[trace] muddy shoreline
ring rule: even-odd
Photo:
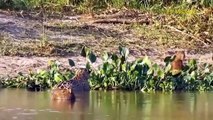
[[[117,47],[119,44],[123,44],[127,46],[130,50],[130,60],[148,55],[152,61],[161,64],[163,63],[163,59],[168,55],[172,55],[175,50],[179,49],[186,50],[186,59],[196,59],[200,63],[208,63],[213,64],[213,48],[211,45],[201,48],[204,52],[196,52],[196,48],[191,49],[184,46],[181,47],[181,44],[178,46],[165,45],[165,43],[162,45],[157,42],[148,39],[144,36],[140,34],[136,34],[136,32],[127,25],[103,24],[91,24],[92,18],[83,15],[79,17],[73,16],[69,17],[77,19],[49,19],[43,23],[40,20],[36,20],[9,14],[1,11],[0,14],[0,32],[1,38],[12,41],[19,42],[20,45],[26,41],[40,41],[43,36],[43,27],[45,27],[45,35],[48,41],[55,41],[64,43],[68,41],[75,45],[79,45],[88,44],[95,52],[106,51],[117,51]],[[27,73],[29,69],[35,71],[39,69],[46,69],[48,60],[57,60],[65,67],[69,67],[67,60],[69,58],[73,59],[77,63],[77,67],[85,66],[85,59],[75,54],[76,55],[59,56],[43,57],[35,55],[22,57],[18,56],[6,56],[4,55],[0,56],[0,77],[11,76],[15,76],[20,72]],[[95,65],[95,66],[100,65],[101,61],[100,57]],[[76,53],[79,53],[79,48],[77,51]]]

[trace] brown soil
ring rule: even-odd
[[[12,76],[16,76],[20,72],[24,74],[26,74],[31,70],[36,72],[37,70],[46,69],[48,65],[48,61],[51,60],[55,60],[59,61],[62,66],[69,69],[68,58],[70,58],[75,61],[76,65],[76,67],[85,67],[85,58],[79,56],[67,57],[24,57],[12,56],[14,57],[6,56],[1,56],[0,59],[0,77]],[[213,64],[212,55],[212,54],[201,55],[195,54],[197,55],[188,55],[186,56],[187,58],[196,59],[201,63],[208,63]],[[155,62],[161,64],[163,64],[163,57],[161,58],[151,57],[150,59]],[[102,59],[97,59],[96,64],[95,62],[93,66],[96,67],[101,64]],[[132,56],[128,59],[131,61],[135,59],[136,58]]]
[[[44,22],[45,32],[46,37],[50,41],[62,42],[67,41],[77,44],[88,44],[95,52],[112,51],[116,51],[119,44],[123,44],[130,48],[130,53],[131,55],[130,60],[147,55],[155,62],[162,64],[163,59],[168,55],[173,54],[176,49],[183,49],[187,52],[186,59],[196,59],[200,62],[204,62],[208,63],[213,64],[213,55],[212,46],[204,46],[200,48],[202,52],[195,51],[199,48],[193,47],[184,43],[176,45],[176,43],[173,45],[163,43],[159,43],[159,41],[153,41],[157,39],[149,39],[144,35],[138,34],[131,29],[131,25],[111,24],[102,24],[92,23],[93,19],[89,16],[85,16],[70,16],[58,19],[57,18],[49,19]],[[0,35],[6,38],[16,42],[29,41],[39,41],[39,39],[42,39],[43,35],[42,29],[43,29],[41,20],[36,20],[28,17],[22,16],[12,15],[8,12],[0,11]],[[0,77],[4,77],[8,75],[13,76],[18,74],[18,72],[27,73],[29,69],[35,71],[39,69],[46,69],[48,60],[54,59],[59,61],[63,66],[68,67],[67,59],[71,58],[77,63],[77,67],[85,65],[85,59],[79,56],[75,56],[51,57],[39,57],[36,55],[28,57],[10,56],[0,56]],[[99,58],[95,66],[99,65],[102,62]],[[149,26],[147,26],[147,27],[149,30]]]

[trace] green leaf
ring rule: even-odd
[[[197,64],[196,60],[195,59],[191,59],[190,61],[189,59],[189,65],[192,66],[196,66]]]
[[[165,69],[165,73],[168,73],[171,69],[171,64],[168,64]]]
[[[58,83],[62,81],[63,80],[63,76],[61,74],[57,73],[54,75],[54,81]]]
[[[93,64],[95,62],[97,58],[96,57],[94,53],[92,51],[89,55],[89,59]]]
[[[166,64],[167,65],[174,60],[175,56],[174,55],[172,56],[167,56],[164,60],[164,61]]]
[[[86,63],[86,67],[89,71],[91,68],[91,66],[89,62]]]
[[[143,60],[143,63],[147,64],[150,68],[151,66],[151,62],[149,58],[147,57],[149,56],[145,56]]]
[[[111,58],[114,62],[117,61],[118,57],[116,54],[112,54]]]
[[[159,69],[157,73],[160,78],[163,79],[165,76],[164,71]]]
[[[103,57],[103,61],[107,61],[109,59],[109,55],[106,51],[106,53],[104,53]]]
[[[121,59],[117,59],[115,62],[117,67],[118,65],[118,68],[121,64]]]
[[[35,85],[39,85],[41,83],[37,78],[35,81]]]
[[[147,72],[148,76],[149,75],[153,74],[153,69],[150,68]]]
[[[137,58],[135,62],[139,63],[138,64],[143,62],[143,59],[142,58],[138,58],[138,60]]]
[[[108,85],[105,81],[104,83],[104,87],[107,88],[108,86]]]
[[[69,64],[71,67],[75,66],[75,64],[73,60],[72,59],[68,59]]]
[[[190,75],[194,80],[196,77],[196,75],[195,71],[192,71]]]
[[[135,69],[135,68],[137,64],[138,63],[134,63],[134,64],[130,66],[130,71],[136,70]]]
[[[104,73],[106,73],[108,65],[109,65],[108,62],[104,62],[106,63],[103,63],[103,68],[102,69]]]
[[[160,66],[155,63],[153,66],[153,69],[156,71],[158,71],[160,67],[158,67]]]
[[[49,74],[48,73],[48,72],[44,70],[40,70],[39,72],[38,70],[38,76],[36,77],[47,78]]]
[[[125,71],[126,73],[127,69],[127,64],[125,63],[126,64],[122,64],[122,71]]]
[[[83,46],[82,50],[81,51],[81,56],[86,57],[89,50],[86,46]]]
[[[119,51],[122,56],[123,56],[126,60],[129,54],[129,52],[128,48],[123,47],[119,46]]]
[[[102,69],[104,74],[108,74],[113,72],[113,68],[112,64],[110,64],[107,62],[106,61],[103,65],[103,68]]]

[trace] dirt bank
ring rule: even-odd
[[[104,51],[117,51],[117,47],[120,45],[124,45],[128,47],[131,55],[130,60],[148,55],[153,61],[162,64],[163,59],[168,55],[171,55],[177,49],[182,49],[186,51],[187,55],[186,54],[187,59],[196,59],[200,62],[204,62],[208,63],[213,64],[213,49],[212,45],[207,45],[209,46],[202,45],[198,47],[191,45],[191,41],[180,41],[182,35],[172,33],[167,30],[163,29],[158,29],[150,25],[135,26],[123,24],[99,24],[90,22],[93,20],[90,16],[81,15],[83,16],[72,16],[60,18],[55,18],[47,19],[42,23],[41,19],[35,19],[15,14],[11,14],[10,12],[0,11],[0,37],[1,35],[0,43],[4,43],[10,40],[10,44],[0,44],[1,53],[0,60],[0,77],[10,75],[10,76],[17,75],[18,72],[27,73],[29,69],[35,71],[38,69],[42,69],[47,67],[48,60],[54,59],[59,61],[63,66],[68,67],[67,59],[70,58],[77,62],[77,67],[85,65],[85,59],[75,54],[73,56],[69,54],[61,56],[60,53],[49,55],[52,57],[42,57],[38,54],[33,51],[28,49],[37,45],[35,44],[31,44],[32,46],[27,45],[23,47],[19,46],[25,45],[24,44],[29,41],[41,41],[45,34],[45,39],[48,41],[55,42],[56,46],[59,43],[69,46],[69,47],[63,50],[69,53],[70,49],[72,49],[72,53],[79,53],[79,47],[77,50],[76,46],[81,45],[87,45],[93,49],[97,54],[101,54]],[[33,53],[29,55],[31,56],[20,57],[19,54],[10,54],[12,50],[12,52],[22,52],[25,48],[25,53]],[[99,58],[96,64],[96,66],[102,62]],[[6,50],[9,54],[7,55],[3,54]],[[14,46],[16,48],[21,47],[14,50]],[[66,45],[69,43],[71,45]]]
[[[48,65],[48,61],[51,60],[56,60],[60,62],[63,67],[69,68],[68,59],[69,58],[73,59],[75,61],[76,65],[76,67],[85,67],[85,58],[79,56],[67,57],[19,57],[15,56],[11,57],[7,56],[1,56],[0,59],[0,77],[13,76],[19,75],[17,74],[20,72],[26,74],[31,70],[36,71],[42,69],[46,69]],[[186,55],[187,59],[190,58],[196,59],[201,63],[208,63],[213,64],[213,61],[211,57],[212,55],[208,54],[210,55]],[[163,64],[163,57],[161,58],[157,58],[151,57],[150,59],[157,63],[162,64]],[[97,59],[97,62],[93,64],[94,66],[95,67],[101,64],[102,60],[101,59]],[[136,59],[133,56],[129,58],[130,61]]]

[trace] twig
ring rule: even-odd
[[[134,23],[145,24],[149,24],[150,22],[150,21],[146,19],[140,20],[135,20],[121,19],[98,19],[100,20],[96,20],[92,23],[106,23],[121,24],[130,24]]]
[[[95,15],[94,18],[99,19],[113,18],[118,18],[123,17],[123,14],[120,12],[117,13],[109,15]]]
[[[207,44],[202,40],[198,38],[191,34],[187,33],[184,32],[172,26],[164,25],[164,26],[173,30],[187,36],[192,38],[203,43],[206,47],[207,46],[209,45]]]

